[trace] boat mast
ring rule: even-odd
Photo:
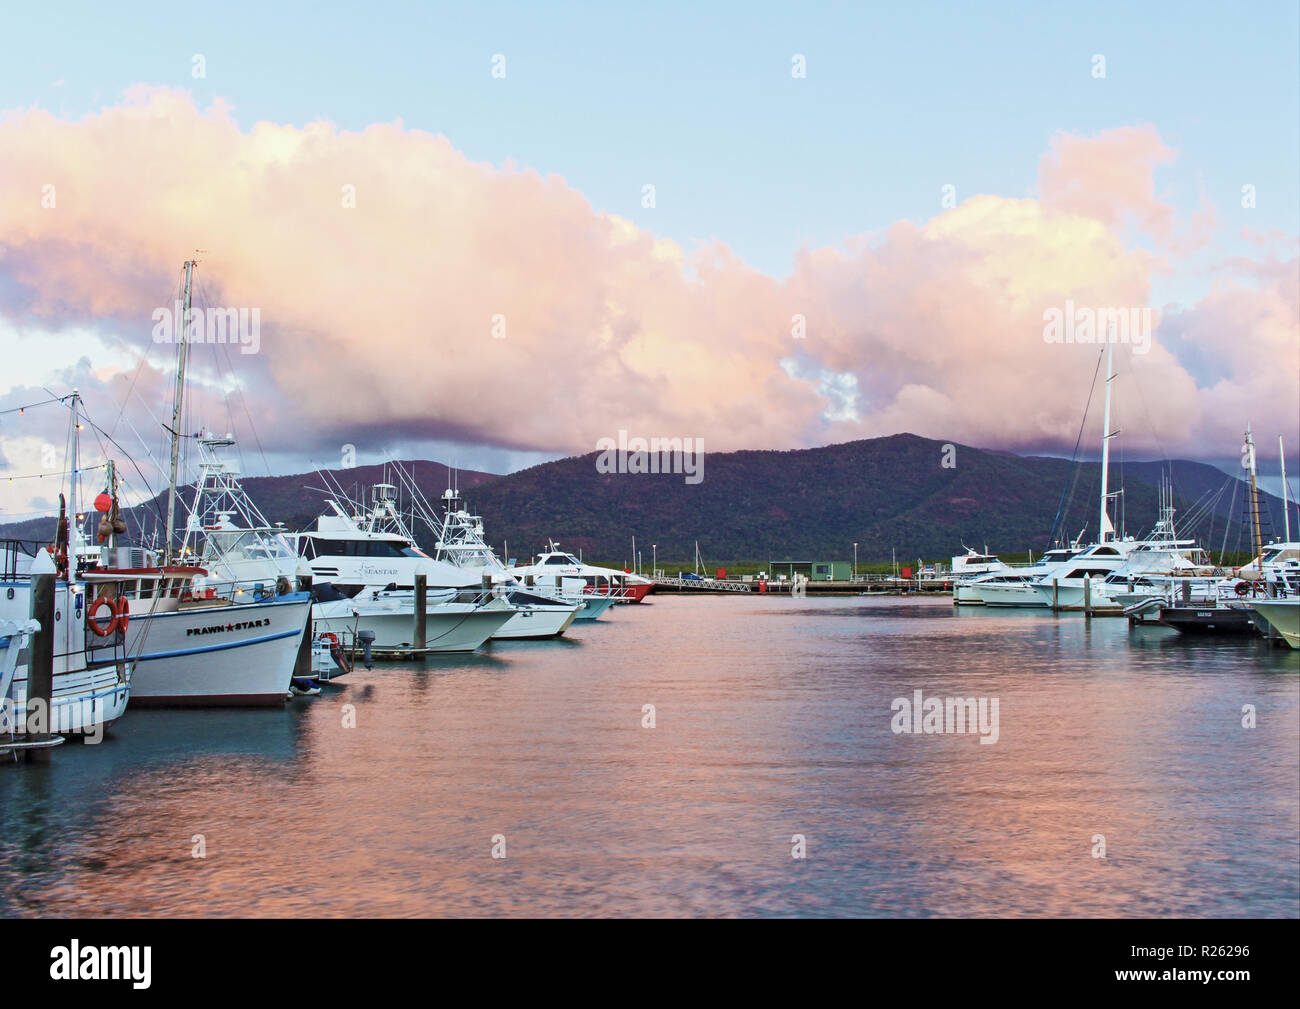
[[[1106,543],[1113,537],[1114,528],[1108,516],[1108,479],[1110,426],[1111,398],[1111,382],[1114,377],[1112,369],[1113,349],[1113,341],[1108,340],[1107,357],[1107,375],[1105,385],[1105,399],[1103,425],[1099,536],[1099,543]]]
[[[1249,472],[1251,497],[1250,502],[1254,551],[1254,556],[1258,558],[1262,557],[1262,542],[1260,526],[1259,504],[1257,488],[1256,455],[1250,426],[1248,422],[1245,438],[1245,445],[1247,464]]]
[[[1284,542],[1290,542],[1289,514],[1288,498],[1289,494],[1289,488],[1286,475],[1283,437],[1279,435],[1279,454],[1281,467],[1282,489],[1282,496],[1284,515]]]
[[[78,475],[80,470],[79,433],[81,426],[79,418],[80,406],[79,390],[74,388],[72,395],[71,453],[70,467],[69,496],[71,507],[71,513],[78,524],[78,534],[81,534],[79,515]]]
[[[170,469],[164,564],[171,565],[173,558],[173,540],[183,402],[183,396],[191,314],[192,292],[192,273],[197,261],[187,260],[184,265],[185,271],[182,323],[177,334],[178,346],[176,379],[174,388],[171,436]]]

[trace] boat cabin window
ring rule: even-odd
[[[1083,568],[1072,570],[1065,578],[1074,578],[1081,579],[1087,576],[1097,577],[1099,576],[1103,577],[1111,573],[1111,569]]]
[[[341,540],[321,539],[313,538],[300,541],[300,554],[311,559],[329,556],[352,557],[378,557],[382,558],[419,557],[424,556],[409,544],[399,540]],[[304,546],[309,541],[312,545],[310,554]]]
[[[570,558],[563,555],[553,555],[548,557],[545,563],[548,565],[565,565],[573,563]]]
[[[1094,556],[1119,556],[1119,551],[1113,547],[1105,546],[1100,546],[1094,550]]]

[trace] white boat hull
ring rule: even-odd
[[[59,735],[93,735],[110,726],[125,713],[131,693],[131,670],[129,662],[109,666],[54,673],[51,700],[51,717],[44,731]],[[24,734],[27,730],[28,705],[27,701],[28,667],[24,656],[15,670],[9,696],[12,703],[12,715],[0,714],[0,731]],[[11,719],[12,727],[3,723]]]
[[[46,731],[58,735],[96,735],[124,714],[130,697],[134,665],[118,645],[89,637],[84,627],[85,586],[60,580],[55,585],[51,705]],[[5,661],[14,663],[0,671],[5,688],[0,693],[0,731],[22,733],[27,732],[28,703],[27,696],[31,638],[16,632],[3,652]],[[6,582],[0,601],[0,623],[15,629],[28,623],[31,606],[29,582]]]
[[[1082,585],[1057,584],[1055,595],[1057,610],[1082,611],[1085,607],[1085,598],[1084,589]],[[1099,584],[1092,586],[1090,608],[1095,611],[1108,610],[1122,610],[1116,601],[1099,592]],[[1036,585],[1036,590],[1042,605],[1050,607],[1054,598],[1053,587],[1050,583]]]
[[[376,651],[414,651],[414,610],[410,607],[358,603],[354,599],[316,604],[313,608],[313,624],[317,633],[328,631],[341,635],[353,632],[372,631],[375,636],[373,647]],[[445,603],[429,606],[426,611],[425,652],[473,652],[501,630],[517,611],[498,599],[481,606],[467,603]]]
[[[979,588],[980,596],[984,604],[991,607],[1042,607],[1046,605],[1032,585],[1024,582],[1024,584],[1010,584],[988,585]]]
[[[590,595],[582,597],[584,604],[575,617],[576,622],[597,621],[614,603],[613,598]]]
[[[536,606],[518,610],[497,632],[492,635],[493,640],[543,639],[562,635],[572,623],[581,607],[575,606]]]
[[[282,705],[287,694],[311,602],[305,593],[259,602],[227,606],[183,608],[171,612],[132,614],[126,634],[128,652],[136,656],[136,668],[132,684],[132,699],[138,704],[149,706],[245,706]]]
[[[1300,649],[1300,598],[1289,598],[1264,601],[1257,601],[1252,604],[1256,612],[1274,629],[1280,633],[1292,649]]]

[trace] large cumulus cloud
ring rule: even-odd
[[[227,354],[228,374],[209,381],[243,386],[268,448],[284,451],[401,435],[561,453],[588,451],[619,428],[647,435],[703,436],[709,448],[792,447],[904,431],[995,447],[1039,450],[1071,447],[1097,350],[1043,342],[1043,312],[1054,305],[1150,306],[1158,329],[1149,355],[1121,354],[1123,374],[1141,397],[1144,422],[1125,429],[1130,450],[1230,456],[1247,417],[1261,430],[1295,434],[1300,366],[1300,302],[1295,254],[1222,262],[1201,303],[1151,306],[1152,278],[1211,240],[1215,216],[1209,203],[1185,222],[1158,198],[1154,173],[1178,157],[1151,127],[1125,127],[1096,136],[1051,138],[1033,195],[975,195],[921,225],[904,221],[838,248],[804,248],[784,279],[755,271],[719,240],[688,250],[597,209],[559,177],[471,162],[447,138],[389,123],[349,133],[322,121],[300,128],[263,122],[243,128],[224,104],[201,111],[185,93],[139,87],[114,106],[75,122],[32,108],[0,118],[0,316],[20,328],[100,325],[106,344],[148,349],[152,310],[171,301],[178,265],[198,248],[205,294],[214,304],[258,307],[263,321],[260,354]],[[166,361],[154,353],[144,384],[161,396]],[[46,184],[55,186],[56,208],[40,204]]]

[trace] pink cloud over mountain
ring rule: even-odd
[[[225,104],[200,110],[185,93],[139,86],[117,105],[75,122],[32,108],[0,117],[0,315],[22,328],[96,327],[110,345],[122,339],[159,366],[139,386],[161,394],[168,359],[149,343],[153,311],[172,302],[178,266],[197,249],[204,294],[212,304],[260,309],[261,352],[228,357],[260,420],[263,442],[284,449],[399,434],[553,452],[585,452],[619,428],[648,435],[704,437],[709,449],[786,448],[903,431],[1010,450],[1070,449],[1098,348],[1044,341],[1044,311],[1064,306],[1151,307],[1155,331],[1148,354],[1117,347],[1118,404],[1130,450],[1232,456],[1247,419],[1260,431],[1295,434],[1300,407],[1300,294],[1295,253],[1222,263],[1205,298],[1171,312],[1151,303],[1152,278],[1213,238],[1216,216],[1208,201],[1185,222],[1158,195],[1155,172],[1178,156],[1151,127],[1123,127],[1091,137],[1056,135],[1040,163],[1037,196],[974,195],[922,224],[903,221],[838,248],[803,248],[787,278],[774,278],[750,267],[719,240],[689,250],[598,209],[560,177],[469,161],[447,138],[385,122],[351,133],[321,121],[301,128],[262,121],[242,129]],[[1149,237],[1152,249],[1125,244],[1133,232]],[[41,205],[46,185],[54,185],[55,207]],[[113,393],[120,396],[130,376],[123,367]],[[1274,235],[1268,251],[1292,240]]]

